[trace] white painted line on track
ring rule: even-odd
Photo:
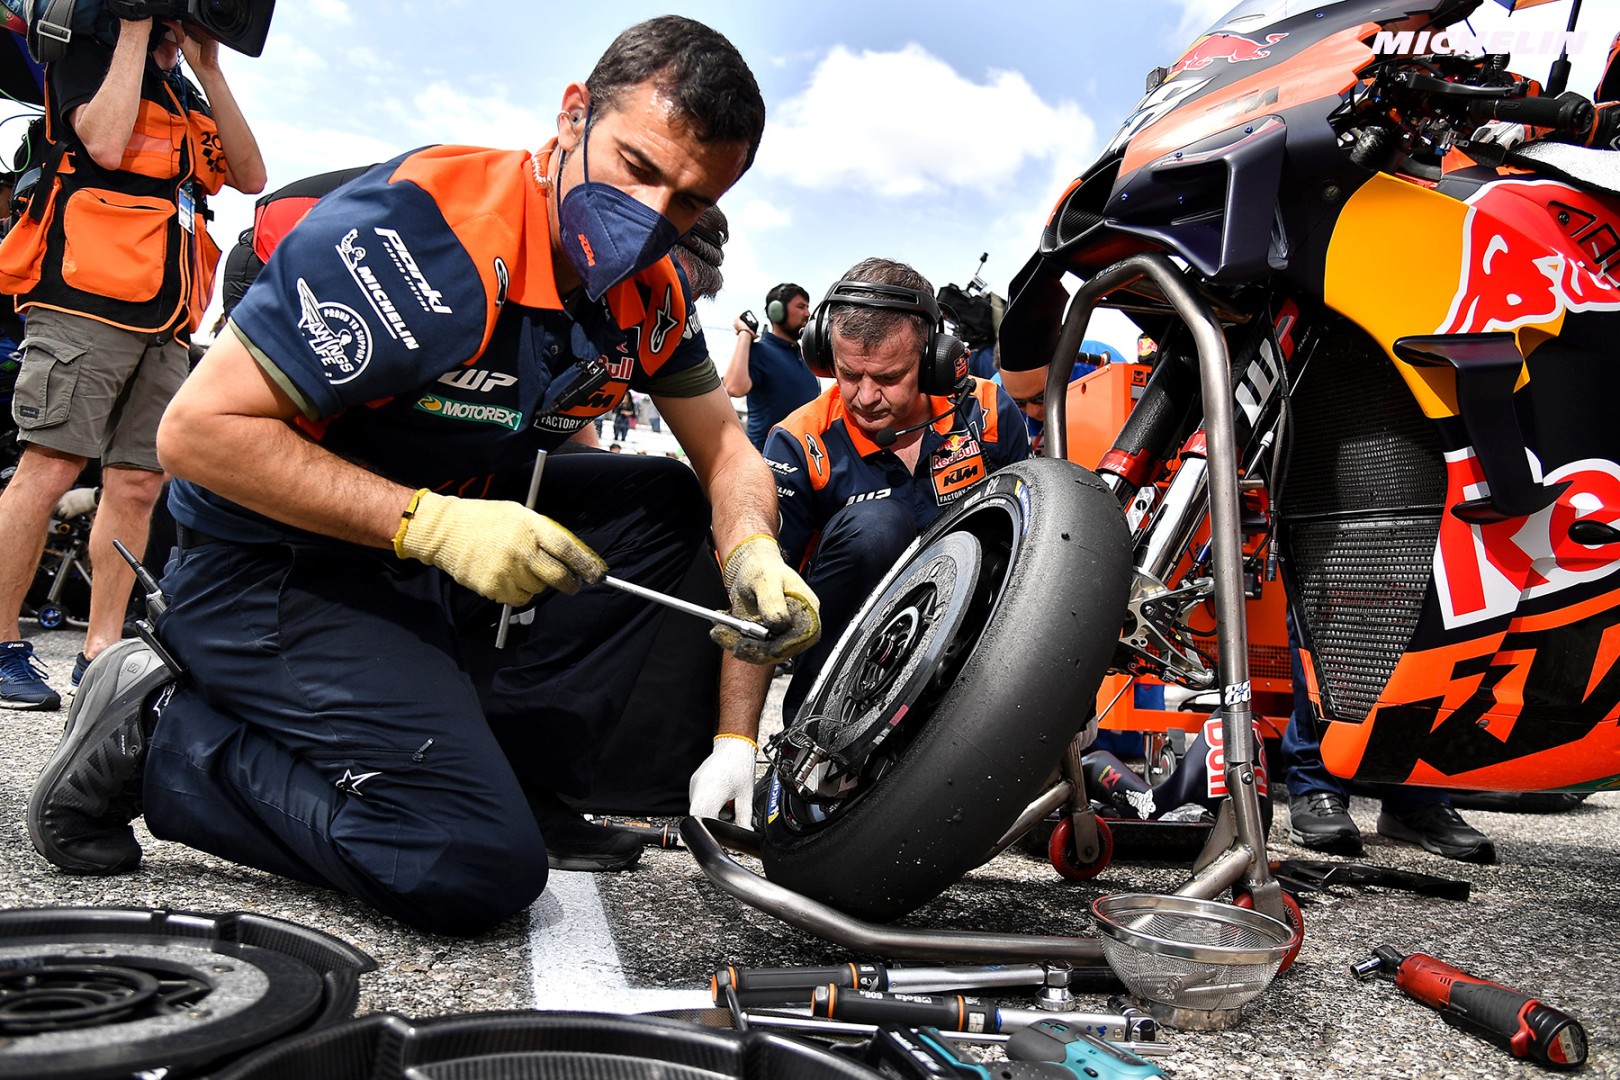
[[[623,1014],[678,1009],[713,1008],[713,1001],[708,990],[629,988],[592,873],[552,871],[542,896],[531,906],[530,949],[534,1009],[602,1012]]]

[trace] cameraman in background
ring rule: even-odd
[[[53,711],[61,706],[19,629],[19,610],[40,558],[51,511],[91,458],[103,461],[103,491],[90,541],[93,578],[89,627],[71,679],[75,688],[90,658],[120,638],[133,575],[112,547],[115,538],[142,552],[163,479],[154,444],[159,418],[189,370],[188,343],[210,297],[219,251],[207,234],[206,198],[227,184],[249,195],[262,190],[267,176],[260,151],[218,64],[219,41],[190,22],[155,20],[152,14],[171,14],[175,4],[140,0],[109,0],[100,33],[75,33],[64,56],[47,65],[45,81],[46,156],[27,209],[0,245],[0,291],[12,295],[29,321],[12,406],[24,449],[12,481],[0,496],[0,707]],[[201,89],[180,72],[182,53]],[[72,254],[89,250],[104,256],[88,260]]]

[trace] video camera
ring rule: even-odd
[[[108,11],[118,18],[134,20],[151,18],[157,21],[178,20],[198,25],[231,49],[256,57],[262,53],[274,8],[274,0],[104,0]]]
[[[60,59],[75,34],[99,38],[111,46],[117,41],[115,19],[179,20],[202,28],[229,48],[257,58],[263,51],[276,0],[0,0],[26,22],[28,49],[36,61],[44,63]]]

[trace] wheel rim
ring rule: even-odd
[[[991,616],[1007,578],[1015,546],[1017,511],[1000,499],[986,499],[985,506],[1002,512],[968,516],[917,554],[868,607],[858,629],[841,641],[811,696],[783,734],[777,767],[772,770],[767,795],[767,816],[795,832],[811,832],[828,824],[876,781],[905,747],[939,695],[948,688]],[[816,762],[817,750],[828,756]]]

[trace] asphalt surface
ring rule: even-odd
[[[1172,1078],[1437,1077],[1531,1077],[1548,1073],[1446,1023],[1386,982],[1356,983],[1347,969],[1378,945],[1431,955],[1544,1000],[1581,1019],[1592,1041],[1586,1076],[1620,1078],[1620,900],[1620,792],[1594,795],[1575,811],[1554,815],[1466,812],[1497,844],[1498,864],[1488,867],[1454,863],[1375,835],[1376,802],[1357,798],[1352,808],[1367,844],[1360,861],[1467,880],[1473,896],[1461,903],[1377,888],[1335,887],[1305,904],[1306,938],[1297,963],[1252,1003],[1236,1028],[1219,1033],[1167,1032],[1173,1052],[1154,1061]],[[582,1009],[629,1013],[706,1004],[709,978],[718,965],[761,966],[872,960],[802,933],[738,902],[710,884],[686,852],[647,850],[638,869],[615,875],[559,874],[532,910],[475,939],[453,939],[418,933],[343,896],[279,879],[151,838],[138,828],[146,858],[138,873],[116,878],[78,878],[57,872],[32,851],[22,819],[28,791],[60,734],[62,713],[0,712],[0,907],[99,906],[261,913],[333,933],[377,959],[378,970],[361,978],[360,1012],[390,1011],[415,1018],[496,1009]],[[1185,876],[1187,866],[1126,852],[1091,883],[1064,883],[1039,859],[1015,849],[998,858],[904,921],[905,925],[1081,936],[1092,932],[1089,902],[1102,892],[1165,892]],[[64,629],[33,638],[55,684],[64,688],[81,635]],[[1279,807],[1272,833],[1272,858],[1313,856],[1286,839],[1286,810]],[[986,992],[1003,1006],[1031,1006],[1022,990]],[[1080,1008],[1103,1011],[1102,996],[1080,996]]]

